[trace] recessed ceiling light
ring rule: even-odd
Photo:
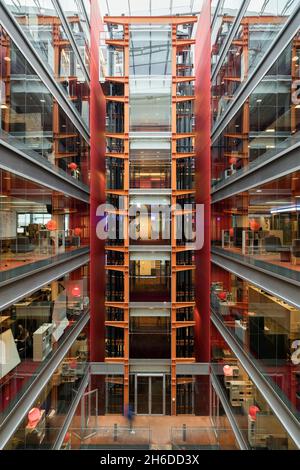
[[[293,62],[297,61],[299,58],[298,56],[294,56],[292,59]]]
[[[7,56],[3,58],[5,59],[4,60],[8,62],[11,62],[11,58]]]
[[[257,103],[261,103],[262,101],[262,99],[257,99],[256,101]]]
[[[43,99],[40,99],[41,104],[42,103],[43,103],[47,102]]]
[[[265,132],[275,132],[275,129],[273,128],[269,128],[268,130],[267,128]]]
[[[256,191],[257,193],[261,193],[263,191],[261,189],[257,189]]]

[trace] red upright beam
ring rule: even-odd
[[[204,217],[204,245],[202,249],[196,251],[196,283],[195,287],[196,297],[196,304],[195,319],[196,323],[195,332],[195,344],[196,360],[199,362],[210,362],[210,216],[210,196],[211,174],[210,139],[211,126],[210,79],[211,68],[210,61],[210,55],[211,49],[210,42],[210,29],[211,17],[210,0],[205,0],[202,9],[197,28],[195,51],[195,93],[196,97],[195,104],[195,116],[196,130],[195,143],[196,157],[195,161],[196,179],[196,203],[204,205],[205,216]]]
[[[91,0],[91,64],[90,68],[91,82],[90,119],[91,146],[90,165],[90,258],[90,311],[91,315],[90,328],[90,361],[104,361],[105,343],[104,330],[105,314],[104,306],[105,298],[105,250],[104,241],[98,239],[96,233],[96,227],[99,220],[96,216],[97,207],[106,201],[105,188],[105,123],[106,101],[99,82],[99,45],[100,31],[104,29],[99,9],[97,0]]]

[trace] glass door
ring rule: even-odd
[[[140,374],[135,375],[135,410],[136,414],[141,415],[165,415],[165,378],[164,374],[148,375]]]
[[[98,408],[98,389],[97,389],[84,393],[81,400],[81,439],[87,439],[92,436],[96,434],[97,430]]]
[[[161,415],[165,414],[164,405],[164,376],[152,376],[151,378],[150,376],[151,394],[151,413],[149,414],[156,415]]]
[[[150,405],[149,401],[150,393],[149,395],[150,387],[149,376],[137,376],[136,379],[137,379],[136,390],[136,405],[137,409],[136,413],[145,415],[146,414],[150,414]]]

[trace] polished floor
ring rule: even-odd
[[[65,253],[73,251],[79,248],[75,247],[66,247],[63,251],[59,252],[52,250],[45,253],[38,250],[28,253],[16,253],[8,252],[0,254],[0,272],[5,273],[8,271],[17,269],[21,267],[34,264],[40,261],[46,260],[56,256],[56,255]]]
[[[236,447],[234,436],[228,425],[225,418],[219,418],[220,425],[217,431],[213,426],[210,417],[206,416],[192,416],[188,415],[174,416],[135,416],[132,431],[130,431],[127,419],[119,415],[99,416],[97,422],[92,417],[89,423],[89,428],[82,432],[79,432],[80,418],[74,418],[70,432],[70,437],[72,449],[92,448],[119,447],[132,446],[138,448],[164,449],[181,448],[193,448],[234,450]]]

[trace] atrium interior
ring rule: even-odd
[[[300,102],[300,0],[159,0],[3,0],[0,4],[0,101],[1,122],[0,145],[0,450],[156,449],[161,450],[300,450]]]

